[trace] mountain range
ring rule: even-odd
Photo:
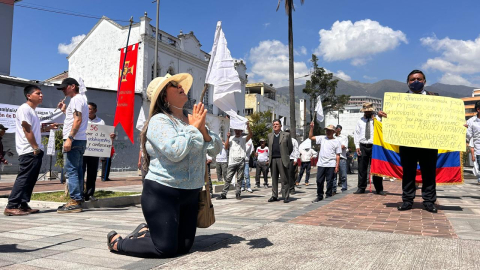
[[[357,81],[347,81],[337,78],[339,80],[337,85],[336,94],[340,95],[344,94],[354,96],[371,96],[381,98],[383,99],[385,92],[406,92],[408,89],[406,83],[393,80],[382,80],[375,83],[365,83]],[[452,98],[471,97],[474,87],[458,85],[450,85],[439,83],[434,84],[426,87],[426,90],[437,93],[441,96],[454,97]],[[307,99],[307,107],[309,99],[307,95],[301,91],[305,88],[305,84],[295,86],[295,94],[296,100],[301,99]],[[276,88],[278,94],[283,95],[288,97],[288,86]]]

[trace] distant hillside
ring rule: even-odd
[[[364,83],[356,81],[346,81],[339,79],[336,92],[339,95],[343,94],[355,96],[361,96],[366,95],[376,97],[383,98],[385,92],[406,92],[408,89],[405,82],[401,82],[393,80],[382,80],[375,83]],[[471,96],[474,87],[471,87],[459,85],[451,85],[436,83],[426,88],[429,91],[435,92],[442,96],[458,98]],[[307,99],[307,106],[309,106],[309,101],[307,96],[302,91],[305,87],[305,85],[296,85],[295,90],[296,100],[303,99]],[[288,86],[277,88],[277,94],[283,95],[288,97]]]

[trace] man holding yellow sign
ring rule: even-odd
[[[425,210],[434,213],[438,212],[435,206],[436,198],[436,169],[438,149],[457,151],[464,151],[465,144],[464,107],[462,100],[444,97],[438,97],[438,94],[424,90],[426,79],[424,73],[419,70],[414,70],[407,76],[407,84],[409,88],[408,94],[396,93],[385,93],[384,108],[390,114],[388,119],[386,113],[382,111],[377,114],[384,119],[383,123],[384,127],[383,138],[385,142],[395,145],[399,145],[399,154],[403,170],[402,185],[402,205],[398,207],[399,212],[412,209],[416,191],[415,182],[417,170],[417,163],[419,164],[422,178],[422,191],[423,203]]]

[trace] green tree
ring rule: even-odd
[[[270,131],[271,133],[271,125],[272,113],[271,111],[267,111],[265,112],[256,112],[248,116],[251,130],[252,130],[253,136],[252,138],[253,144],[256,148],[260,143],[259,142],[261,138],[267,139],[267,136]]]
[[[292,12],[294,8],[293,0],[285,0],[285,10],[288,17],[288,32],[289,54],[289,86],[290,108],[290,128],[291,134],[295,134],[295,139],[296,137],[296,123],[295,104],[294,81],[294,61],[293,38]],[[278,0],[277,11],[279,10],[280,4],[282,0]],[[300,0],[300,2],[303,6],[304,0]]]
[[[311,119],[315,121],[315,127],[314,134],[324,134],[324,130],[319,127],[320,126],[316,118],[314,120],[313,114],[316,104],[317,99],[320,97],[322,102],[322,106],[325,114],[330,111],[335,111],[342,112],[350,97],[349,95],[336,95],[336,90],[338,79],[334,79],[332,73],[328,73],[324,68],[318,66],[318,57],[313,53],[311,61],[313,66],[313,70],[309,80],[307,80],[306,85],[302,92],[309,96],[310,104]]]

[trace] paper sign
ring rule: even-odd
[[[7,128],[6,133],[15,133],[16,127],[16,112],[19,106],[18,105],[2,104],[0,102],[0,124],[4,125]],[[38,117],[39,117],[40,123],[50,123],[54,122],[63,123],[65,117],[61,110],[57,110],[54,108],[43,108],[37,107],[35,110]],[[42,135],[46,135],[49,133],[42,133]]]
[[[89,124],[87,130],[87,142],[86,149],[84,155],[85,156],[105,157],[109,158],[111,153],[111,148],[114,141],[110,138],[110,134],[114,132],[114,127],[112,126]]]
[[[47,155],[53,156],[55,153],[55,130],[51,129],[49,135],[48,143],[47,148]]]
[[[383,119],[383,137],[386,142],[396,145],[424,148],[449,150],[454,151],[465,151],[466,129],[464,126],[465,122],[465,109],[463,101],[459,99],[429,95],[398,93],[385,93],[383,107],[388,117]]]

